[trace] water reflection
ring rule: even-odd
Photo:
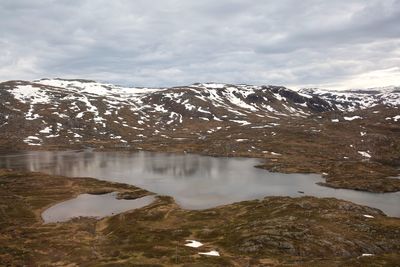
[[[320,197],[334,197],[381,209],[389,215],[400,217],[400,210],[397,205],[400,201],[400,193],[378,194],[349,190],[325,188],[315,184],[323,179],[318,175],[272,173],[252,167],[260,163],[257,159],[239,158],[218,158],[187,154],[176,154],[141,152],[108,152],[74,151],[52,152],[39,151],[0,156],[0,167],[5,168],[23,169],[33,171],[40,171],[52,174],[76,177],[91,177],[111,181],[132,184],[160,194],[173,196],[182,207],[190,209],[202,209],[239,201],[261,198],[267,196],[303,196],[298,191],[303,191],[305,195],[310,195]]]

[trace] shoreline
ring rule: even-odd
[[[75,219],[64,223],[42,224],[36,216],[30,218],[29,214],[35,213],[49,205],[69,198],[76,192],[84,193],[94,189],[126,190],[142,194],[148,192],[133,186],[102,181],[91,178],[71,178],[34,173],[13,172],[0,170],[0,199],[3,217],[0,224],[3,234],[0,238],[3,248],[0,252],[0,264],[60,264],[97,265],[102,266],[115,263],[128,265],[141,264],[156,264],[169,267],[178,247],[178,266],[196,266],[191,264],[199,264],[203,266],[239,266],[249,261],[252,265],[259,266],[268,261],[271,266],[291,265],[302,266],[314,266],[339,264],[349,266],[358,266],[366,263],[366,259],[360,255],[368,253],[374,255],[368,258],[368,262],[378,264],[396,262],[400,259],[399,231],[400,219],[385,216],[378,210],[331,198],[318,198],[306,196],[297,198],[285,197],[267,197],[260,200],[250,200],[203,210],[185,210],[179,207],[171,197],[159,196],[155,202],[148,206],[97,220],[86,218]],[[204,251],[216,250],[221,253],[220,257],[198,257],[193,248],[184,247],[184,242],[188,239],[198,240],[205,244]],[[13,213],[7,207],[4,211],[4,206],[13,207]],[[16,251],[10,254],[10,249]]]

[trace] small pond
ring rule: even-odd
[[[400,192],[381,194],[342,189],[332,189],[315,184],[324,180],[320,175],[312,174],[290,174],[274,173],[252,167],[261,163],[259,159],[245,158],[238,158],[212,157],[189,154],[179,154],[144,152],[95,152],[88,150],[82,151],[39,151],[0,155],[0,167],[5,168],[23,169],[73,177],[92,177],[104,180],[131,184],[148,190],[158,194],[172,196],[185,209],[203,209],[245,200],[250,200],[270,196],[288,196],[297,197],[305,195],[320,197],[333,197],[380,209],[390,216],[400,217]]]
[[[132,200],[117,199],[117,192],[100,195],[82,194],[77,197],[76,198],[59,203],[49,208],[42,213],[42,218],[45,223],[64,222],[76,217],[88,217],[101,218],[112,215],[121,213],[130,210],[141,208],[150,204],[154,201],[154,196],[147,196]]]

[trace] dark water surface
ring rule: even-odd
[[[0,167],[42,172],[73,177],[92,177],[104,180],[131,184],[159,194],[172,196],[183,208],[192,209],[203,209],[245,200],[249,200],[271,196],[289,196],[296,197],[307,195],[321,197],[333,197],[380,209],[388,215],[400,217],[400,192],[380,194],[343,189],[334,189],[320,186],[315,183],[323,181],[320,175],[310,174],[290,174],[272,173],[252,166],[260,164],[260,160],[248,158],[219,158],[188,154],[178,154],[143,152],[104,152],[82,151],[36,151],[13,154],[0,155]]]

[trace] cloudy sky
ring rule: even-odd
[[[376,86],[400,85],[400,0],[283,0],[277,1],[265,0],[131,0],[0,0],[0,80],[21,79],[33,79],[46,77],[83,78],[135,86],[170,86],[209,81],[231,83],[272,84],[286,85],[295,88],[313,86],[331,88],[364,88]]]

